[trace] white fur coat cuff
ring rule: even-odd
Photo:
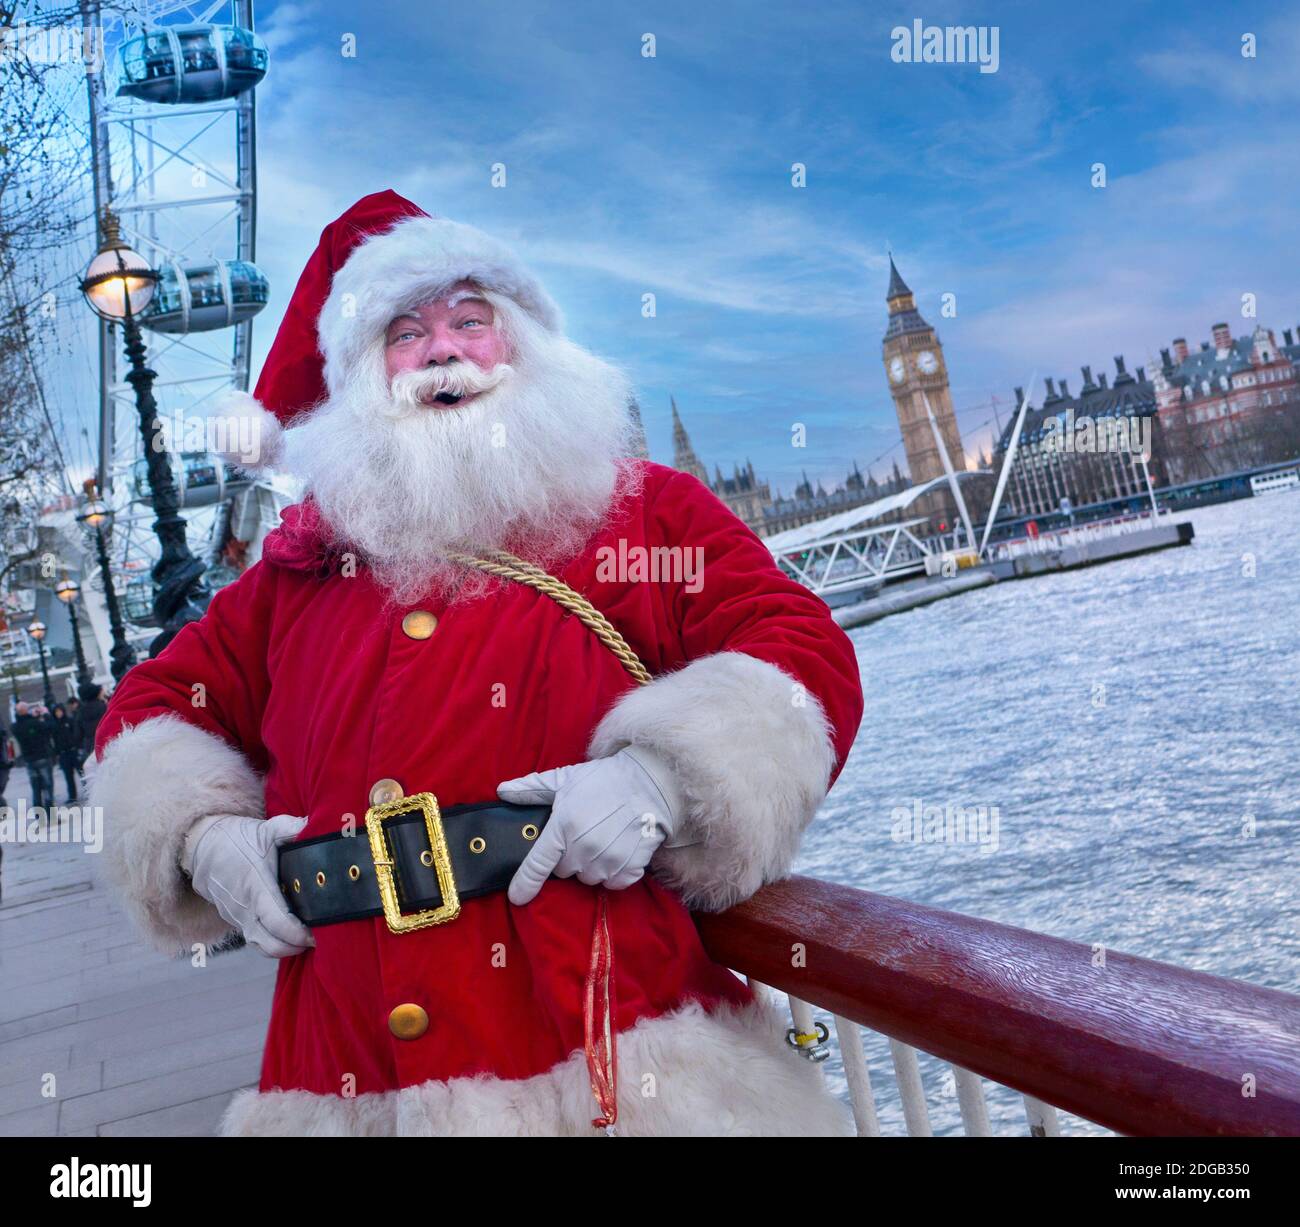
[[[157,948],[171,952],[197,943],[210,944],[221,940],[231,929],[212,904],[194,892],[179,866],[186,835],[197,821],[214,814],[264,815],[264,796],[261,778],[241,753],[217,737],[174,716],[160,716],[126,729],[108,744],[91,780],[90,804],[102,807],[105,834],[102,862],[103,875],[121,899],[134,922]]]
[[[589,750],[592,757],[604,757],[630,745],[647,747],[669,761],[687,801],[686,825],[675,840],[697,839],[692,846],[659,849],[651,869],[692,907],[719,911],[752,895],[762,884],[788,875],[803,833],[827,791],[834,762],[832,733],[819,701],[790,676],[769,663],[741,653],[725,652],[699,659],[624,695],[598,725]]]

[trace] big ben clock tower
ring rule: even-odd
[[[883,359],[901,430],[912,483],[920,484],[945,473],[935,442],[922,393],[927,396],[954,471],[966,469],[964,452],[954,413],[942,347],[932,326],[916,310],[913,294],[899,274],[891,257],[887,297],[889,324],[883,340]],[[954,510],[951,497],[946,491],[926,498],[922,504],[930,514],[939,514],[950,523]]]

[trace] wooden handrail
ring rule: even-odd
[[[714,961],[893,1038],[1124,1134],[1151,1136],[1300,1135],[1300,997],[1109,950],[1102,960],[1089,946],[810,878],[794,877],[769,886],[727,913],[694,916],[706,948]]]

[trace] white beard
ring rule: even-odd
[[[283,470],[302,480],[343,549],[354,549],[395,603],[409,606],[432,592],[454,600],[479,595],[489,580],[447,562],[448,552],[476,553],[516,543],[535,563],[550,568],[574,556],[604,519],[615,500],[628,494],[634,471],[620,461],[629,454],[632,437],[629,383],[620,372],[566,339],[551,335],[497,299],[498,316],[507,311],[514,354],[511,364],[487,373],[461,370],[470,388],[489,387],[463,407],[430,407],[415,400],[422,378],[399,375],[390,389],[384,373],[382,348],[342,387],[285,434]]]

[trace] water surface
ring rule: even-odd
[[[852,631],[860,665],[867,710],[853,753],[804,844],[797,871],[919,902],[1296,993],[1300,904],[1300,492],[1286,492],[1179,514],[1196,525],[1193,545],[1119,562],[977,590]],[[902,844],[891,838],[891,814],[921,805],[998,808],[996,851],[982,852],[973,844]],[[868,1047],[886,1131],[902,1132],[887,1052],[881,1042]],[[955,1099],[942,1086],[943,1068],[934,1063],[926,1070],[937,1133],[956,1125]],[[1001,1094],[992,1105],[1001,1132],[1023,1131],[1023,1118],[1012,1095]]]

